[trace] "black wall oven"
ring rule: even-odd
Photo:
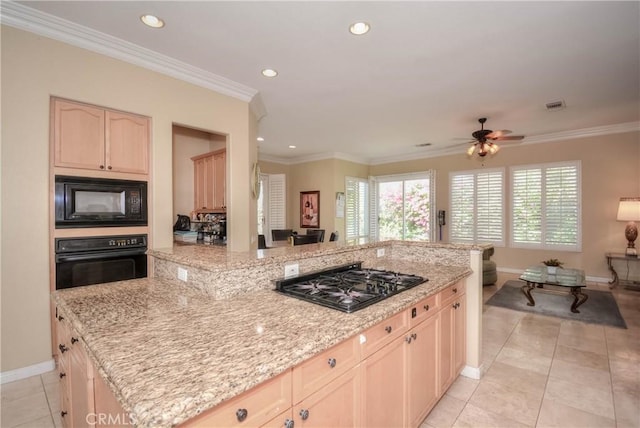
[[[101,227],[108,226],[147,226],[147,182],[141,181],[65,176],[57,175],[55,179],[55,228]]]
[[[61,289],[94,284],[147,277],[147,234],[138,235],[90,237],[76,238],[55,238],[56,289]]]

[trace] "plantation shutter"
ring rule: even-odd
[[[268,215],[269,231],[272,229],[286,229],[286,189],[285,174],[270,174],[268,181],[268,195],[269,199],[268,204]]]
[[[368,208],[368,181],[365,179],[350,177],[345,177],[345,227],[346,239],[354,239],[368,236]]]
[[[495,245],[504,245],[504,169],[491,170],[458,172],[450,173],[450,241],[461,243],[491,243]]]
[[[369,236],[372,240],[376,240],[378,236],[378,213],[377,182],[375,177],[369,177]]]
[[[576,251],[581,251],[580,219],[581,215],[580,166],[580,162],[567,162],[532,166],[517,167],[512,169],[512,247],[534,248]]]

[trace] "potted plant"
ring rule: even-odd
[[[556,271],[558,267],[562,267],[563,263],[557,259],[553,258],[554,259],[549,259],[542,261],[543,264],[547,266],[548,273],[551,274],[556,274]]]

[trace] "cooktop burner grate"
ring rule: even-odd
[[[286,295],[350,313],[363,308],[418,285],[429,280],[420,276],[382,270],[362,268],[362,262],[356,262],[292,278],[275,281],[276,285],[276,291]]]

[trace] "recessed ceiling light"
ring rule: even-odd
[[[352,24],[349,28],[349,30],[352,34],[357,35],[361,35],[365,34],[370,30],[370,26],[368,23],[364,22],[357,22]]]
[[[262,70],[262,75],[270,78],[275,77],[279,74],[278,73],[276,70],[267,68]]]
[[[262,142],[264,141],[264,138],[262,137],[257,137],[257,141]]]
[[[153,28],[162,28],[165,24],[163,20],[153,15],[148,14],[140,17],[141,21],[146,25]]]
[[[288,147],[291,149],[295,149],[297,147],[294,145],[289,145]]]

